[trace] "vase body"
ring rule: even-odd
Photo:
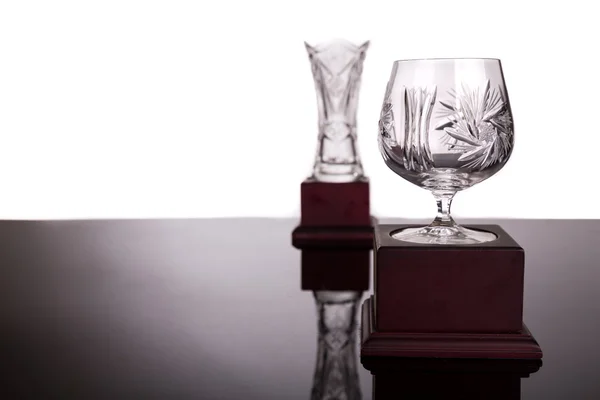
[[[363,169],[357,147],[356,120],[358,100],[363,64],[369,41],[358,46],[344,40],[334,40],[313,46],[306,43],[306,47],[309,55],[317,95],[318,113],[318,145],[311,178],[324,182],[352,182],[363,178]]]

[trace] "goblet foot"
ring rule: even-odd
[[[498,238],[494,233],[470,229],[457,225],[445,226],[433,225],[417,228],[407,228],[390,234],[392,238],[407,242],[423,244],[450,245],[465,245],[478,244],[492,241]]]

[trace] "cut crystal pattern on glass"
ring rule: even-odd
[[[318,146],[312,176],[316,180],[327,182],[350,182],[363,178],[363,170],[356,144],[356,117],[359,91],[364,59],[369,42],[358,46],[344,40],[333,40],[314,46],[304,43],[308,52],[317,94],[319,131],[318,138]]]
[[[396,140],[395,127],[395,123],[392,100],[391,99],[391,89],[392,87],[389,82],[386,88],[385,98],[380,115],[379,124],[379,131],[382,138],[385,141],[390,145]]]
[[[405,130],[403,147],[404,153],[404,167],[409,170],[421,171],[433,167],[433,161],[429,143],[429,128],[431,116],[436,97],[437,90],[434,88],[431,92],[426,89],[410,89],[404,88]]]
[[[381,114],[379,122],[379,126],[380,132],[383,138],[388,141],[396,139],[394,121],[393,108],[392,104],[388,102],[389,103],[384,103]]]
[[[423,60],[403,60],[395,62],[386,90],[379,121],[379,149],[387,166],[397,174],[414,184],[431,191],[438,205],[438,215],[428,227],[406,229],[392,234],[395,239],[418,243],[445,244],[475,244],[497,239],[492,233],[467,229],[456,224],[450,215],[450,205],[455,194],[489,178],[501,169],[510,157],[514,142],[513,120],[500,62],[496,59],[427,59]]]
[[[318,343],[317,360],[311,393],[311,400],[339,399],[358,400],[362,397],[357,369],[356,342],[357,332],[356,315],[359,303],[362,296],[362,292],[340,292],[314,291],[318,314]]]
[[[462,167],[478,169],[484,169],[496,163],[502,162],[509,156],[513,141],[512,120],[501,90],[490,89],[490,81],[488,80],[484,90],[470,90],[466,85],[462,85],[462,91],[458,94],[453,90],[449,93],[455,101],[450,104],[440,101],[443,108],[440,113],[447,121],[442,121],[435,129],[443,130],[447,136],[445,140],[450,150],[460,154],[458,161],[466,162]]]

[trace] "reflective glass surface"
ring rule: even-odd
[[[176,220],[0,222],[0,399],[310,399],[318,356],[319,315],[315,294],[300,289],[300,251],[291,246],[291,232],[298,221],[290,219],[217,219],[209,220]],[[544,351],[543,367],[521,381],[522,399],[600,399],[600,350],[597,343],[600,333],[600,222],[556,220],[484,220],[463,223],[499,223],[526,250],[524,319]],[[356,360],[361,398],[372,399],[372,375]],[[453,398],[451,384],[445,398]],[[381,220],[386,223],[405,221]]]

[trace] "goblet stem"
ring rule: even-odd
[[[466,228],[459,225],[454,221],[450,213],[451,204],[456,191],[432,191],[437,204],[438,211],[435,219],[427,226],[419,228],[408,228],[392,233],[391,236],[396,239],[416,243],[450,245],[475,244],[487,242],[496,239],[496,235],[490,232],[478,231]]]
[[[441,227],[454,227],[457,225],[453,219],[450,214],[451,204],[456,192],[434,191],[433,194],[437,204],[437,208],[438,208],[436,217],[430,226]]]

